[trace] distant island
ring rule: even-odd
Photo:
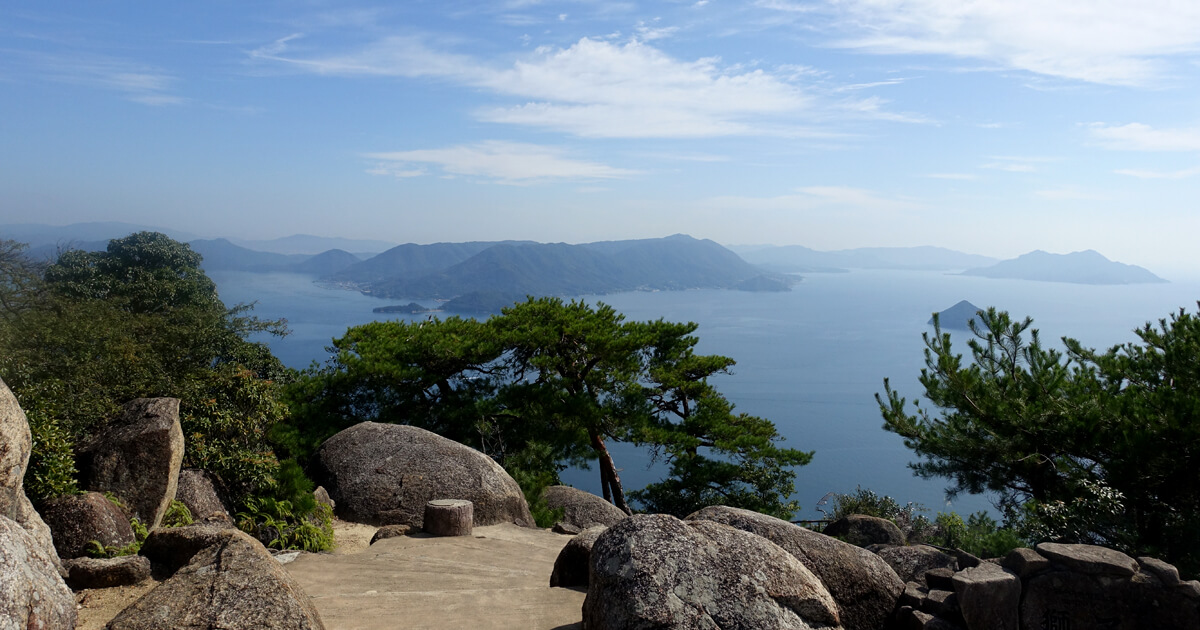
[[[966,300],[962,300],[951,307],[936,314],[937,320],[941,328],[946,329],[969,330],[969,322],[974,319],[977,320],[978,313],[983,310]],[[928,322],[928,325],[934,325],[934,319],[932,316]]]
[[[1005,260],[991,266],[965,270],[961,275],[998,278],[1099,285],[1114,285],[1168,282],[1144,268],[1112,261],[1093,250],[1061,254],[1055,254],[1037,250],[1012,259]]]
[[[373,308],[371,312],[378,313],[396,313],[411,314],[441,312],[441,309],[432,309],[415,302],[411,302],[406,305],[391,305]]]

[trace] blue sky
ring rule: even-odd
[[[1087,248],[1158,271],[1200,271],[1200,3],[1159,0],[791,0],[654,2],[458,1],[373,4],[318,2],[9,2],[0,18],[0,223],[52,223],[109,220],[165,226],[207,236],[270,238],[298,233],[418,242],[507,239],[577,242],[686,233],[728,244],[799,244],[820,249],[931,244],[1006,258],[1038,248],[1063,253]]]

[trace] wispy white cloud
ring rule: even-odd
[[[966,181],[978,179],[978,176],[974,174],[964,173],[931,173],[924,175],[924,177],[936,179],[955,180],[961,180]]]
[[[1102,123],[1094,123],[1087,126],[1091,136],[1101,146],[1111,149],[1137,151],[1155,151],[1159,152],[1178,151],[1195,152],[1200,150],[1200,128],[1188,128],[1158,129],[1142,123],[1131,123],[1123,125],[1109,125]]]
[[[1051,0],[828,0],[822,5],[773,0],[762,0],[756,5],[777,11],[807,10],[817,6],[830,21],[829,30],[843,34],[834,42],[839,46],[882,54],[930,54],[979,59],[1005,67],[1024,70],[1048,76],[1115,85],[1146,85],[1157,81],[1169,72],[1168,56],[1193,57],[1200,48],[1200,4],[1173,0]]]
[[[507,65],[494,65],[471,56],[439,51],[419,37],[390,37],[349,53],[333,55],[289,53],[288,46],[298,36],[290,36],[251,52],[254,58],[287,64],[297,69],[318,74],[442,79],[487,91],[517,103],[480,106],[474,116],[483,121],[542,128],[585,137],[628,138],[693,138],[760,134],[811,135],[798,121],[826,120],[835,115],[905,122],[929,122],[918,115],[889,112],[885,100],[873,97],[840,102],[800,82],[813,73],[810,68],[799,76],[795,66],[774,71],[723,64],[716,56],[687,60],[675,58],[637,37],[624,43],[586,37],[567,47],[540,47]]]
[[[188,99],[175,93],[175,86],[178,82],[177,78],[159,68],[123,59],[94,55],[66,56],[62,55],[28,54],[28,58],[31,64],[42,77],[49,80],[92,87],[119,93],[127,100],[151,106],[175,105],[187,103]]]
[[[367,171],[372,174],[402,177],[414,177],[435,174],[427,169],[434,166],[441,175],[473,177],[510,184],[528,184],[541,181],[562,180],[597,180],[623,178],[637,175],[637,171],[615,168],[604,164],[569,158],[562,149],[538,145],[497,141],[485,141],[477,143],[444,148],[372,153],[363,156],[377,162]]]
[[[1194,177],[1200,175],[1200,167],[1194,167],[1173,171],[1157,171],[1134,169],[1119,169],[1114,171],[1114,173],[1133,177],[1141,179],[1184,179]]]

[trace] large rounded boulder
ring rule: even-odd
[[[806,567],[818,576],[837,604],[841,622],[847,630],[877,630],[885,625],[905,587],[891,567],[876,555],[866,550],[780,519],[746,510],[724,506],[709,506],[688,516],[687,521],[714,521],[763,537],[787,551]]]
[[[79,558],[87,555],[92,542],[99,543],[104,549],[125,547],[135,542],[135,536],[128,518],[122,510],[100,493],[90,492],[77,495],[67,495],[50,500],[41,507],[41,513],[52,531],[54,544],[61,559]]]
[[[534,522],[520,487],[494,460],[478,451],[420,428],[410,426],[364,422],[340,432],[323,443],[314,457],[316,481],[324,486],[336,503],[337,515],[346,520],[376,525],[404,524],[422,528],[426,502],[438,499],[462,499],[472,501],[475,527],[509,522],[532,527]]]
[[[610,527],[628,516],[623,511],[599,496],[568,486],[548,486],[542,493],[549,509],[562,509],[564,514],[560,522],[583,529],[597,524]]]
[[[48,550],[20,525],[4,516],[0,516],[0,628],[58,630],[75,628],[76,612],[74,596],[61,577],[52,545]]]
[[[56,567],[61,567],[53,542],[51,531],[35,509],[25,493],[23,482],[32,448],[31,432],[27,419],[16,398],[4,382],[0,379],[0,516],[10,519],[23,528],[33,539],[36,545],[47,553]]]
[[[589,589],[583,607],[583,624],[590,630],[610,630],[720,628],[730,630],[839,628],[837,606],[820,581],[794,557],[764,538],[712,521],[685,522],[668,515],[635,515],[619,522],[599,536],[592,549]]]

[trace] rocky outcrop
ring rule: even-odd
[[[76,558],[64,561],[64,567],[67,572],[67,583],[74,590],[105,588],[137,584],[149,578],[151,574],[151,564],[146,557],[138,555],[129,555],[110,558]]]
[[[140,548],[139,554],[149,559],[156,574],[167,576],[172,574],[185,565],[199,552],[223,540],[234,527],[229,522],[204,522],[181,527],[160,528],[151,532]]]
[[[111,492],[120,498],[134,516],[151,529],[157,527],[175,495],[184,449],[183,436],[179,421],[179,400],[174,398],[135,399],[126,404],[121,417],[80,450],[77,463],[83,488],[101,492]]]
[[[105,548],[124,547],[136,541],[127,515],[102,494],[93,492],[78,495],[66,495],[46,502],[42,507],[41,513],[52,532],[56,550],[61,559],[85,557],[93,540]]]
[[[958,565],[955,558],[932,547],[925,545],[914,545],[910,546],[884,546],[874,552],[889,565],[903,582],[915,581],[925,585],[925,573],[936,568],[958,569]]]
[[[242,532],[231,529],[223,531],[214,544],[195,554],[188,563],[164,582],[118,614],[106,627],[110,630],[156,630],[162,628],[181,628],[237,630],[263,629],[302,630],[323,628],[319,615],[300,586],[257,540]]]
[[[386,525],[377,529],[371,539],[369,544],[373,545],[380,540],[410,535],[416,532],[416,529],[408,525]]]
[[[819,580],[792,555],[762,537],[712,521],[700,520],[685,522],[668,515],[636,515],[623,520],[601,534],[592,549],[591,580],[583,608],[583,623],[589,630],[699,628],[756,629],[761,628],[786,629],[839,628],[838,607]]]
[[[52,546],[47,549],[18,523],[0,515],[0,628],[20,630],[71,630],[77,621],[74,596],[61,577]]]
[[[687,521],[708,520],[718,522],[761,536],[781,547],[796,558],[819,578],[837,603],[841,622],[847,630],[876,630],[883,626],[894,610],[897,599],[904,590],[904,584],[881,558],[866,550],[779,519],[747,510],[722,506],[710,506],[688,516]]]
[[[1117,551],[1096,546],[1043,543],[1035,549],[1016,549],[997,565],[986,561],[953,574],[948,585],[933,577],[940,569],[927,573],[928,588],[909,581],[895,621],[898,627],[946,627],[956,625],[972,630],[979,628],[1006,630],[1045,628],[1083,628],[1180,630],[1200,628],[1200,582],[1180,582],[1175,567],[1153,558],[1134,559]]]
[[[547,487],[543,493],[547,506],[552,509],[561,509],[565,512],[560,522],[577,528],[584,529],[597,524],[610,527],[628,516],[623,511],[599,496],[572,487],[559,485]]]
[[[587,586],[589,582],[589,571],[592,548],[599,537],[607,528],[603,526],[596,526],[585,530],[568,541],[556,558],[550,580],[550,587],[566,587]]]
[[[15,397],[4,382],[0,379],[0,516],[10,519],[24,529],[33,539],[36,545],[48,554],[56,568],[61,567],[53,542],[51,532],[25,494],[23,482],[32,446],[31,434],[27,419]]]
[[[832,522],[824,529],[824,533],[829,536],[837,537],[851,544],[862,547],[874,544],[891,545],[904,545],[906,541],[903,533],[896,524],[886,519],[875,517],[855,514],[846,516]]]
[[[346,520],[377,525],[402,524],[422,528],[425,505],[428,501],[438,499],[462,499],[472,501],[475,527],[508,522],[533,527],[534,522],[520,487],[494,460],[478,451],[425,430],[411,426],[364,422],[339,433],[322,444],[314,458],[316,480],[324,486],[337,504],[337,515]]]
[[[175,499],[183,503],[190,511],[194,519],[199,519],[211,516],[215,514],[229,516],[229,513],[216,490],[211,477],[207,471],[199,469],[184,469],[179,472],[175,495]]]

